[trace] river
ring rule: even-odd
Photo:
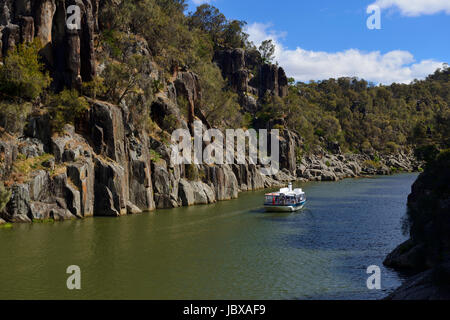
[[[306,191],[308,199],[306,207],[297,213],[264,213],[261,206],[265,191],[241,193],[239,199],[206,206],[186,207],[118,218],[99,218],[51,223],[29,224],[16,224],[11,228],[0,228],[0,299],[381,299],[401,284],[401,275],[382,266],[383,257],[406,238],[401,231],[401,222],[406,210],[406,199],[417,174],[400,174],[373,178],[349,179],[338,182],[302,183],[297,185]],[[366,269],[370,264],[381,267],[381,290],[368,290]],[[66,269],[71,264],[81,268],[81,290],[68,290]]]

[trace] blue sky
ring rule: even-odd
[[[340,76],[358,76],[378,83],[409,82],[415,78],[423,78],[445,62],[450,62],[450,0],[347,0],[343,1],[327,0],[306,1],[302,0],[210,0],[209,3],[217,7],[230,19],[246,20],[248,24],[247,31],[256,44],[267,38],[272,38],[277,44],[276,60],[284,67],[289,75],[301,81],[316,80]],[[365,12],[370,4],[377,4],[381,11],[381,30],[368,30],[366,23],[370,15]],[[195,3],[207,2],[203,0],[190,0],[190,11],[195,10]]]

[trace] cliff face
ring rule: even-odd
[[[220,68],[225,79],[228,79],[231,86],[240,96],[241,103],[246,111],[253,113],[257,111],[259,107],[258,102],[258,98],[263,97],[266,93],[283,98],[288,95],[288,80],[283,68],[277,66],[272,64],[263,63],[262,58],[256,50],[248,51],[238,48],[236,49],[220,49],[215,52],[214,60]]]
[[[5,0],[0,2],[0,24],[1,54],[5,55],[7,51],[21,42],[32,42],[35,38],[39,39],[43,48],[41,52],[46,65],[51,72],[57,90],[66,87],[79,87],[82,81],[91,81],[95,73],[95,63],[94,34],[97,27],[99,0],[20,0],[16,1]],[[66,25],[67,9],[71,5],[79,5],[81,17],[81,30],[69,30]]]
[[[408,198],[408,205],[407,222],[409,226],[410,238],[389,254],[384,262],[385,265],[397,269],[410,270],[419,274],[410,279],[389,297],[393,299],[450,299],[450,163],[450,152],[442,152],[435,162],[429,165],[412,186],[412,191]]]
[[[150,117],[160,130],[154,135],[136,127],[133,121],[132,103],[124,99],[119,106],[103,101],[88,99],[90,109],[73,125],[66,125],[62,134],[52,135],[49,116],[43,105],[27,119],[27,126],[21,134],[12,135],[0,130],[0,179],[12,193],[6,208],[0,212],[0,218],[10,222],[29,222],[35,219],[49,219],[61,220],[94,216],[117,216],[150,210],[209,203],[236,198],[239,192],[283,185],[294,180],[334,181],[363,174],[388,174],[393,167],[411,171],[416,165],[409,155],[400,154],[396,159],[390,157],[382,158],[375,168],[365,163],[373,159],[369,156],[340,154],[339,147],[334,154],[320,150],[314,155],[298,158],[298,149],[304,142],[297,132],[286,130],[280,132],[280,172],[273,176],[264,176],[259,173],[259,165],[250,164],[214,165],[173,165],[170,161],[171,145],[168,141],[174,128],[166,119],[176,119],[178,128],[192,129],[193,120],[201,120],[206,128],[209,126],[199,107],[202,96],[202,89],[197,75],[189,70],[175,72],[170,80],[162,79],[157,66],[153,65],[145,76],[154,81],[164,82],[164,86],[150,101]],[[55,91],[66,87],[78,89],[82,82],[91,81],[98,68],[95,57],[94,39],[98,30],[98,12],[103,2],[98,0],[8,0],[0,2],[0,17],[1,51],[3,55],[19,44],[39,38],[43,48],[40,53],[54,81]],[[254,113],[260,108],[259,99],[267,94],[283,97],[287,95],[287,78],[282,68],[262,62],[259,52],[238,49],[223,49],[217,51],[214,59],[221,69],[224,76],[239,95],[243,108]],[[69,30],[66,25],[67,7],[74,4],[81,8],[81,30]],[[127,48],[127,52],[149,55],[148,46],[143,39]],[[187,100],[187,110],[178,105],[179,96]]]

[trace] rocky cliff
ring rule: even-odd
[[[426,170],[420,175],[412,187],[412,191],[408,198],[408,210],[406,223],[411,237],[388,255],[384,262],[386,266],[401,270],[407,270],[417,274],[405,282],[402,286],[389,296],[390,299],[450,299],[450,293],[450,160],[450,151],[442,152],[435,161],[427,166]]]
[[[56,89],[80,86],[82,81],[91,81],[95,73],[95,60],[94,39],[95,31],[97,27],[99,0],[15,0],[1,0],[0,5],[0,22],[1,54],[5,55],[7,51],[14,47],[21,42],[31,42],[37,37],[43,47],[41,54],[52,75]],[[77,30],[71,30],[67,28],[66,21],[68,17],[67,8],[72,5],[76,5],[80,8],[81,28]]]

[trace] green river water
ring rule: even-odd
[[[262,209],[264,191],[241,193],[239,199],[206,206],[186,207],[118,218],[94,218],[63,222],[35,224],[17,224],[10,228],[0,228],[0,299],[380,299],[401,284],[401,276],[381,265],[386,254],[405,239],[401,231],[401,222],[406,210],[406,199],[417,174],[401,174],[392,176],[344,180],[339,182],[303,183],[298,185],[306,191],[308,201],[304,209],[296,213],[265,213]],[[381,268],[382,290],[368,290],[366,268],[371,265],[377,265]],[[81,290],[68,290],[66,268],[70,265],[78,265],[81,269]]]

